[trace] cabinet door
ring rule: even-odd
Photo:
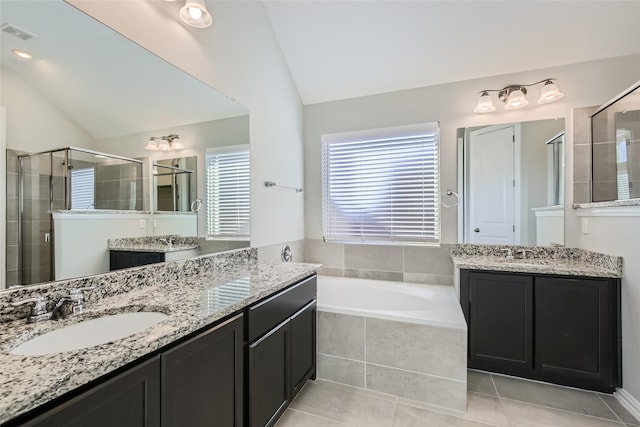
[[[64,403],[40,416],[23,424],[16,425],[35,427],[84,427],[88,426],[97,427],[160,427],[160,359],[156,357],[117,376]]]
[[[248,347],[249,427],[261,427],[274,425],[290,401],[289,350],[290,328],[290,322],[287,320]]]
[[[115,251],[111,250],[110,253],[110,271],[112,271],[127,268],[135,267],[136,265],[135,252],[119,251]]]
[[[533,279],[529,276],[473,272],[469,273],[469,366],[510,374],[530,373],[533,368],[533,348],[532,344],[533,332]]]
[[[140,266],[152,264],[157,263],[164,262],[165,254],[158,252],[140,252],[135,254],[135,262],[136,266]]]
[[[316,366],[316,302],[313,301],[294,315],[291,319],[291,397],[292,400],[304,385],[307,379],[311,378],[315,378]]]
[[[162,354],[162,427],[198,427],[202,426],[229,427],[241,427],[243,423],[242,403],[243,399],[243,319],[240,315]]]
[[[616,284],[604,279],[536,278],[535,287],[536,370],[547,379],[556,382],[591,388],[598,387],[603,391],[611,391],[616,384],[615,375],[616,334],[615,297]]]

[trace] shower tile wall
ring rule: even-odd
[[[591,202],[590,188],[591,186],[591,124],[590,117],[597,109],[597,107],[573,108],[573,203],[587,203]]]
[[[7,222],[6,233],[6,269],[7,267],[6,282],[7,286],[10,286],[19,284],[18,263],[19,256],[18,235],[18,168],[17,151],[7,149],[7,166],[6,195],[7,199],[6,208],[6,218]]]
[[[51,238],[47,239],[47,234],[51,235],[50,207],[49,198],[49,182],[51,165],[48,155],[26,159],[23,163],[23,188],[24,192],[22,226],[22,252],[19,246],[19,188],[17,151],[7,149],[7,285],[35,283],[52,280]],[[61,209],[64,204],[63,176],[64,170],[63,166],[54,158],[54,172],[52,177],[53,183],[54,209]],[[19,261],[22,256],[22,279],[20,282]]]
[[[96,190],[95,197],[96,209],[137,210],[143,210],[143,200],[142,193],[143,181],[138,172],[140,168],[137,164],[117,164],[113,165],[105,164],[96,164],[95,172]]]
[[[617,200],[617,175],[616,152],[616,137],[613,128],[609,126],[605,127],[601,124],[595,127],[595,134],[592,129],[593,153],[593,162],[592,173],[593,185],[592,202],[613,200]],[[608,119],[613,121],[613,116]],[[608,112],[598,114],[600,115]]]
[[[450,254],[451,244],[442,244],[438,247],[369,245],[330,243],[326,243],[318,239],[306,239],[306,262],[323,264],[320,274],[333,276],[350,277],[418,283],[444,285],[453,286],[453,265]]]

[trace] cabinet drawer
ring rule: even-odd
[[[248,309],[247,318],[248,327],[247,340],[251,342],[295,314],[298,310],[316,297],[317,289],[317,280],[315,275],[304,280],[296,285],[262,301]]]

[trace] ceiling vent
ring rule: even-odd
[[[3,32],[13,36],[21,40],[26,41],[37,37],[37,36],[24,30],[12,25],[7,23],[0,25],[0,30]]]

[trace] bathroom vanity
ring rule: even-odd
[[[51,320],[29,325],[22,318],[2,323],[0,362],[0,422],[2,426],[197,426],[211,425],[235,427],[273,425],[307,380],[315,377],[315,334],[316,265],[291,263],[278,265],[256,264],[254,250],[241,250],[232,255],[242,259],[249,252],[249,260],[226,259],[224,254],[104,274],[99,299],[87,291],[88,298],[83,315],[56,322]],[[9,352],[19,342],[78,321],[123,311],[158,311],[168,315],[167,319],[137,334],[105,344],[68,352],[38,356],[20,356]],[[29,288],[29,292],[38,292],[37,288]]]
[[[162,235],[160,236],[112,239],[108,239],[109,255],[109,270],[111,271],[128,268],[142,266],[151,264],[190,258],[199,255],[197,251],[199,247],[197,237],[187,237],[175,235]]]
[[[537,254],[524,259],[506,259],[505,254],[453,254],[454,262],[459,271],[459,290],[460,300],[468,325],[468,367],[609,393],[621,385],[620,277],[622,264],[616,258],[574,249],[556,248],[537,248]]]

